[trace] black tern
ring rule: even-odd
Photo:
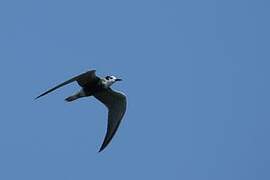
[[[68,102],[70,102],[80,98],[85,97],[93,96],[104,104],[108,109],[108,120],[107,131],[102,145],[99,151],[100,152],[105,149],[112,139],[116,132],[125,113],[127,104],[127,98],[122,92],[118,92],[111,89],[111,85],[118,81],[122,81],[114,76],[107,76],[103,78],[96,76],[96,70],[91,70],[74,77],[66,81],[43,93],[34,99],[37,99],[63,86],[71,83],[76,81],[81,87],[81,90],[75,94],[65,99]]]

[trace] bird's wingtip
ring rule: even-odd
[[[38,96],[33,99],[36,100],[40,98],[42,96]]]
[[[101,152],[106,148],[107,144],[105,143],[103,143],[98,152],[100,153]]]
[[[104,149],[106,147],[101,147],[98,152],[99,153],[101,153]]]

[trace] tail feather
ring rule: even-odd
[[[68,102],[74,101],[74,100],[78,99],[78,96],[74,95],[73,96],[67,97],[65,100]]]

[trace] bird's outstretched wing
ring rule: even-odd
[[[62,83],[47,91],[43,93],[34,99],[37,99],[57,89],[63,86],[73,82],[76,81],[77,81],[77,82],[81,87],[90,86],[88,85],[98,80],[98,78],[95,73],[97,71],[93,70],[90,70],[92,71],[88,71],[84,73],[74,77]]]
[[[119,92],[113,90],[109,88],[109,89],[104,90],[95,94],[94,93],[95,99],[96,98],[104,104],[108,109],[108,122],[106,135],[102,145],[99,151],[100,152],[105,149],[106,146],[108,145],[115,134],[125,113],[126,109],[127,102],[126,97],[125,95]]]

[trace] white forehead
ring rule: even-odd
[[[109,76],[113,79],[118,79],[114,76]]]
[[[117,78],[114,76],[106,76],[105,79],[107,80],[111,80],[115,81]]]

